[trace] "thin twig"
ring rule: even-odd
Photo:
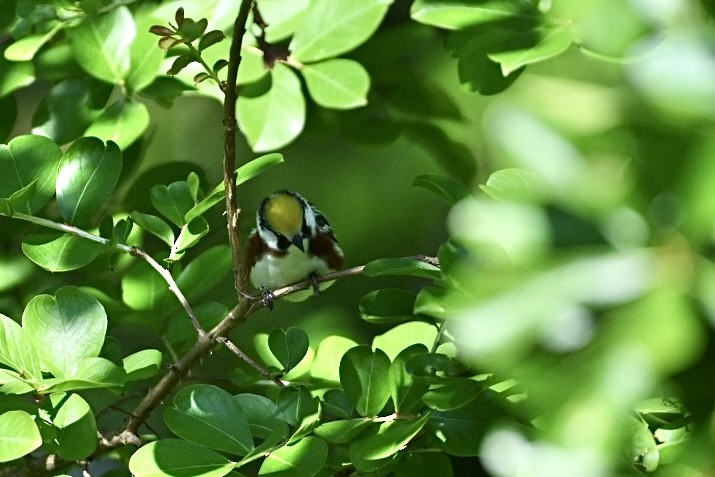
[[[266,379],[271,381],[280,387],[284,387],[287,385],[277,377],[273,376],[262,366],[241,350],[227,337],[219,337],[217,340],[242,360],[248,364],[261,374]]]
[[[46,219],[18,212],[14,212],[10,215],[0,212],[0,215],[27,221],[40,226],[70,234],[107,246],[111,246],[115,249],[141,258],[157,271],[167,283],[170,291],[174,294],[182,306],[199,336],[201,336],[205,333],[188,301],[179,288],[170,272],[159,264],[145,251],[136,247],[119,243],[113,243],[108,239],[91,233],[71,225],[56,222]]]

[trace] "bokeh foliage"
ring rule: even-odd
[[[296,189],[320,206],[329,218],[351,265],[368,263],[362,276],[342,280],[320,297],[259,312],[231,335],[237,345],[290,386],[280,389],[220,347],[152,414],[141,434],[147,445],[102,453],[96,434],[111,435],[152,385],[197,340],[185,313],[157,271],[128,252],[139,246],[168,268],[206,329],[218,323],[235,304],[222,208],[220,103],[236,2],[209,0],[147,2],[5,0],[0,6],[0,295],[0,460],[9,472],[38,474],[37,457],[55,453],[69,469],[91,456],[93,475],[385,475],[599,476],[622,475],[697,476],[713,474],[713,342],[715,275],[712,244],[715,216],[715,50],[712,9],[706,1],[428,0],[260,0],[243,44],[237,107],[241,131],[238,179],[244,231],[252,228],[255,206],[263,195],[279,188]],[[414,259],[413,255],[437,255],[439,262]]]

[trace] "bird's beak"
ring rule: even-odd
[[[291,241],[301,252],[305,253],[303,242],[303,238],[301,234],[297,234],[292,237]]]

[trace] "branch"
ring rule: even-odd
[[[179,288],[170,272],[153,259],[148,253],[143,250],[133,246],[119,243],[114,243],[110,240],[71,225],[63,224],[46,219],[18,212],[7,214],[0,212],[0,216],[4,216],[23,220],[51,229],[74,235],[106,246],[110,246],[117,250],[128,253],[134,256],[138,256],[144,260],[161,275],[163,279],[167,282],[169,289],[176,297],[184,309],[196,331],[200,337],[205,333],[188,301]]]
[[[227,69],[227,78],[224,88],[224,155],[223,162],[226,199],[227,224],[229,240],[231,246],[235,289],[239,300],[243,300],[247,290],[247,275],[244,270],[244,251],[242,245],[239,223],[240,211],[236,198],[236,135],[238,131],[238,126],[236,116],[237,88],[237,79],[238,71],[241,61],[241,53],[242,41],[247,29],[247,21],[254,0],[242,0],[234,25]]]

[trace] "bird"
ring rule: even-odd
[[[313,279],[313,291],[307,290],[284,296],[288,301],[301,301],[329,286],[333,282],[324,282],[318,286],[317,276],[344,268],[344,255],[327,220],[317,207],[296,192],[287,190],[280,190],[269,195],[263,199],[256,213],[256,228],[252,230],[247,245],[245,269],[249,271],[251,284],[258,289],[264,291],[269,297],[267,304],[272,308],[272,290],[306,279]]]

